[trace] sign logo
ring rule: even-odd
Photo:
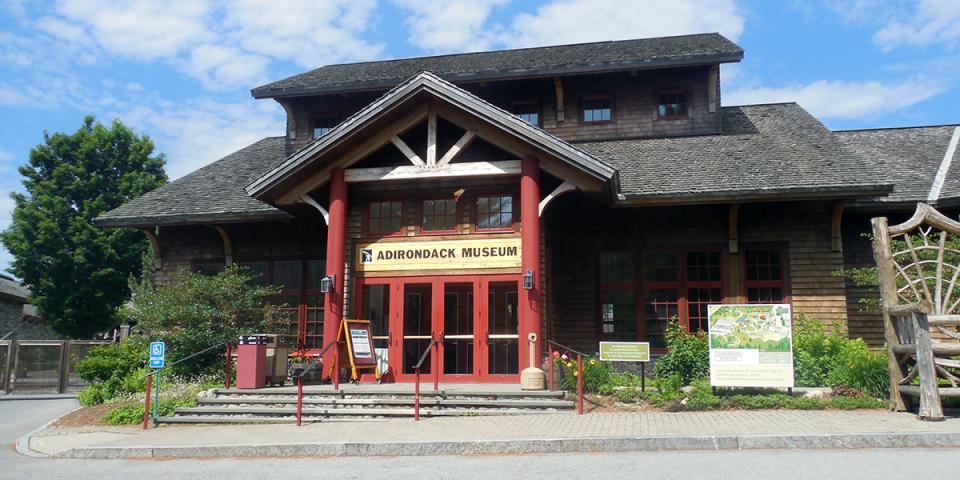
[[[165,364],[165,342],[161,341],[151,342],[149,348],[150,357],[149,360],[149,366],[156,369],[163,368]]]
[[[368,264],[373,263],[374,259],[373,249],[369,248],[361,249],[361,253],[360,264]]]

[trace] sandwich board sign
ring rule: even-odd
[[[794,384],[794,370],[792,348],[791,308],[789,304],[758,304],[736,305],[708,305],[710,380],[713,387],[745,387],[792,388]]]
[[[161,341],[157,341],[155,342],[151,342],[149,348],[149,367],[156,369],[163,368],[165,364],[165,342]]]

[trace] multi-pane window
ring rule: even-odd
[[[456,202],[452,199],[429,199],[422,202],[422,227],[423,231],[435,232],[436,231],[451,231],[455,229],[456,223]]]
[[[585,123],[596,122],[607,122],[611,121],[612,115],[612,98],[607,97],[601,98],[587,99],[583,100],[583,120]]]
[[[512,109],[513,113],[523,120],[535,126],[539,126],[539,107],[538,103],[529,102],[523,103],[514,104]]]
[[[603,338],[630,340],[635,340],[637,336],[636,295],[634,255],[630,252],[603,252],[600,256],[601,327]]]
[[[674,317],[678,317],[680,312],[680,285],[678,255],[672,252],[655,252],[645,254],[642,259],[644,300],[644,316],[647,333],[647,340],[655,347],[665,347],[664,335],[668,324]]]
[[[478,215],[477,224],[478,228],[483,229],[498,229],[511,228],[513,221],[513,197],[509,195],[501,196],[483,196],[478,198],[478,204],[477,211]]]
[[[672,118],[685,117],[687,114],[686,92],[675,92],[673,93],[665,93],[659,95],[658,108],[658,116],[661,118]]]
[[[779,249],[753,249],[745,251],[745,285],[748,303],[781,303],[785,301],[785,279],[783,261],[783,257]]]
[[[722,281],[720,252],[716,251],[687,252],[686,275],[687,307],[687,324],[689,332],[708,331],[708,305],[722,303]]]
[[[402,223],[402,202],[398,201],[384,201],[380,202],[371,202],[369,206],[368,229],[368,234],[393,234],[401,231]]]
[[[323,296],[319,284],[325,270],[324,260],[265,260],[238,262],[239,265],[248,269],[254,283],[263,286],[273,285],[280,289],[279,294],[270,300],[270,311],[279,319],[286,321],[289,326],[286,333],[297,338],[297,344],[308,349],[318,349],[322,347]]]
[[[334,117],[319,117],[314,119],[313,124],[313,138],[315,139],[319,138],[328,133],[338,124]]]

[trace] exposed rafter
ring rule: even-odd
[[[393,180],[439,178],[479,176],[496,176],[519,175],[521,162],[517,160],[509,160],[507,161],[458,163],[428,168],[424,168],[413,166],[403,166],[347,169],[344,173],[346,182],[354,183]]]
[[[540,201],[539,205],[538,216],[542,217],[543,212],[546,207],[553,199],[562,194],[576,190],[577,188],[572,182],[564,181],[549,194],[545,198]]]
[[[329,212],[322,206],[311,197],[307,193],[300,197],[300,202],[312,206],[320,212],[323,218],[326,225],[329,225]]]
[[[456,143],[452,146],[448,150],[437,163],[439,165],[445,165],[449,163],[467,147],[471,143],[476,139],[476,133],[471,130],[467,130]]]
[[[431,167],[436,165],[437,143],[437,117],[436,112],[431,110],[428,114],[427,130],[426,159],[426,164]]]
[[[150,242],[153,256],[154,269],[157,270],[162,268],[162,259],[159,240],[158,238],[159,228],[158,226],[155,231],[148,228],[143,228],[139,229],[147,238]]]
[[[208,225],[212,228],[217,231],[220,237],[223,244],[224,255],[225,261],[225,266],[229,266],[233,265],[232,244],[231,240],[228,234],[224,228],[220,226],[216,225]]]
[[[422,167],[426,165],[422,159],[401,139],[397,135],[393,135],[390,140],[413,164],[417,166]]]

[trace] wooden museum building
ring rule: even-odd
[[[370,319],[374,338],[398,381],[408,381],[412,366],[431,339],[438,340],[440,381],[516,383],[527,364],[530,333],[542,360],[547,339],[593,353],[601,340],[640,340],[663,352],[665,328],[674,317],[690,331],[705,330],[708,303],[792,303],[793,309],[875,344],[883,343],[880,317],[862,311],[857,302],[876,291],[847,283],[838,271],[872,262],[868,240],[862,238],[872,215],[908,216],[917,201],[928,202],[955,217],[960,199],[960,159],[953,163],[960,129],[948,126],[833,132],[795,103],[722,106],[721,65],[742,61],[744,50],[715,33],[323,66],[252,90],[254,98],[278,101],[287,114],[285,136],[265,138],[97,218],[99,226],[140,228],[154,244],[156,280],[168,282],[179,269],[212,273],[234,264],[249,267],[265,283],[282,286],[278,304],[291,311],[289,332],[302,348],[318,350],[335,335],[342,319]]]

